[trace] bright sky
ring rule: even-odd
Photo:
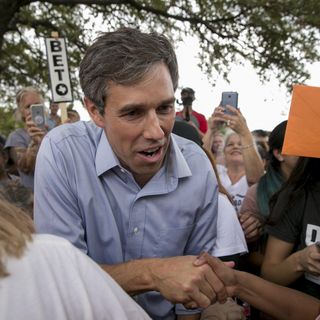
[[[181,43],[176,51],[178,59],[180,76],[179,87],[176,92],[176,98],[180,99],[180,92],[182,87],[192,87],[195,91],[196,99],[192,107],[197,111],[203,114],[208,118],[212,113],[214,108],[218,105],[221,99],[221,92],[226,91],[236,91],[240,94],[238,104],[242,113],[246,119],[250,130],[258,129],[271,130],[279,123],[288,118],[291,97],[283,86],[274,78],[267,83],[262,84],[254,69],[250,65],[242,66],[233,66],[229,76],[230,84],[221,78],[223,77],[217,77],[216,85],[212,86],[208,81],[207,76],[203,74],[198,66],[197,54],[198,46],[195,40],[191,39],[186,43]],[[310,66],[311,74],[311,79],[305,84],[313,86],[320,86],[320,62]],[[76,104],[76,108],[80,113],[82,120],[88,120],[89,116],[82,106]],[[181,106],[177,105],[177,111]]]

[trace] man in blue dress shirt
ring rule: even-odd
[[[146,34],[134,29],[125,28],[101,35],[87,51],[80,66],[80,82],[85,96],[84,101],[93,121],[65,125],[55,128],[46,135],[39,150],[36,167],[35,198],[35,221],[38,232],[55,234],[66,238],[100,264],[149,314],[154,319],[199,319],[199,310],[188,310],[197,307],[205,307],[215,300],[224,301],[226,294],[223,284],[208,265],[198,266],[194,265],[197,255],[212,248],[216,237],[217,199],[218,192],[216,180],[210,163],[203,151],[194,143],[171,133],[175,118],[174,94],[178,84],[178,69],[175,53],[170,43],[164,36],[156,34]]]

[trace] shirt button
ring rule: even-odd
[[[133,230],[133,233],[136,234],[139,232],[138,226],[137,228],[136,226]]]
[[[123,173],[125,173],[125,169],[121,168],[120,171]]]

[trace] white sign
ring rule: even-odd
[[[46,38],[45,41],[46,45],[48,65],[50,77],[52,96],[52,100],[57,103],[64,102],[72,102],[73,100],[72,89],[70,80],[65,40],[64,38]]]

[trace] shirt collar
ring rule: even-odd
[[[96,170],[98,176],[99,176],[105,172],[117,166],[121,166],[118,159],[114,153],[109,143],[105,133],[103,130],[98,144],[97,149],[95,160]]]
[[[183,154],[184,149],[183,145],[179,146],[175,138],[175,134],[171,134],[170,156],[168,160],[168,169],[169,175],[176,178],[180,178],[187,177],[192,175],[191,171]]]

